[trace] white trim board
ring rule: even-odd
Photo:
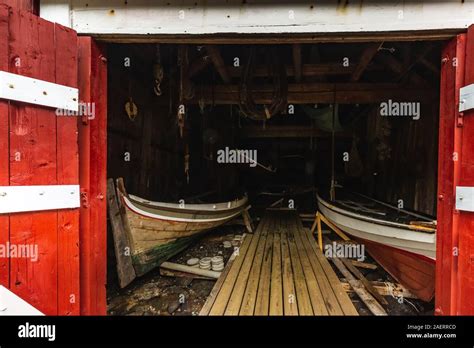
[[[79,185],[48,185],[46,186],[0,186],[0,214],[20,213],[25,212],[42,211],[62,209],[71,209],[80,207],[80,189]]]
[[[0,286],[0,316],[44,316],[44,314],[19,297],[9,290],[2,286]]]
[[[449,30],[464,30],[474,22],[474,0],[448,0],[382,1],[378,0],[340,1],[336,0],[306,1],[275,0],[271,1],[255,0],[248,0],[244,3],[240,0],[153,0],[41,0],[40,17],[71,27],[80,34],[125,36],[130,35],[178,35],[235,34],[322,33],[369,33],[403,31]]]
[[[65,110],[78,112],[79,106],[79,93],[78,89],[28,77],[3,71],[0,71],[0,98],[22,102]]]

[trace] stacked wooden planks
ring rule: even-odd
[[[322,253],[317,246],[315,241],[308,231],[304,229],[296,211],[292,210],[267,210],[255,233],[247,236],[213,289],[199,315],[354,315],[358,314],[335,273]]]

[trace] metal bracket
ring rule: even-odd
[[[463,112],[472,109],[474,109],[474,84],[470,84],[470,85],[460,88],[460,97],[459,108],[459,112]]]
[[[0,71],[0,98],[55,108],[62,110],[77,112],[79,111],[79,94],[78,89],[28,77],[3,71]]]
[[[0,214],[4,214],[62,209],[71,209],[80,207],[80,192],[79,185],[50,185],[46,186],[0,186]]]
[[[474,212],[474,187],[467,187],[457,186],[456,189],[456,202],[455,206],[456,210]]]

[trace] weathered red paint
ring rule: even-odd
[[[453,182],[454,170],[453,151],[454,153],[454,132],[456,116],[454,107],[456,70],[452,60],[456,58],[457,38],[450,41],[443,49],[442,56],[440,90],[439,150],[438,161],[438,174],[437,239],[436,282],[436,313],[441,314],[446,314],[450,312],[451,304],[451,283],[453,259],[453,242],[451,233],[453,224],[454,188]]]
[[[10,174],[9,173],[9,111],[8,102],[0,100],[0,186],[8,186]],[[8,59],[9,51],[7,39],[9,36],[8,32],[9,24],[9,8],[5,5],[0,4],[0,70],[8,71]],[[9,275],[10,271],[8,258],[0,258],[0,285],[7,287],[9,287]],[[5,245],[9,240],[9,216],[4,216],[0,215],[0,244]]]
[[[445,315],[474,315],[474,240],[472,231],[474,231],[474,214],[455,210],[455,192],[456,186],[474,186],[474,131],[473,110],[462,114],[458,113],[459,99],[459,88],[474,82],[474,27],[471,27],[467,34],[461,34],[447,44],[443,51],[442,58],[440,114],[439,149],[438,219],[437,238],[436,300],[435,313]]]
[[[107,68],[104,50],[89,37],[80,37],[79,42],[79,81],[81,100],[85,102],[95,103],[95,117],[91,119],[83,118],[79,123],[80,173],[80,180],[82,196],[80,237],[81,245],[81,315],[106,315],[106,239],[107,231],[106,208],[106,176],[107,140]]]
[[[57,252],[58,236],[57,222],[58,216],[57,210],[24,214],[11,214],[10,219],[10,243],[17,245],[25,244],[37,246],[41,257],[35,262],[27,258],[11,258],[10,263],[10,289],[42,312],[52,315],[57,314],[58,280]],[[18,103],[10,103],[10,185],[40,185],[57,184],[56,123],[57,118],[53,109]],[[10,38],[9,67],[10,72],[55,83],[55,56],[54,25],[27,12],[13,10],[9,24]]]
[[[1,282],[21,297],[44,313],[50,315],[79,313],[78,257],[78,209],[65,211],[45,211],[30,213],[20,213],[1,216],[0,242],[4,243],[9,242],[14,245],[38,246],[38,259],[22,258],[0,259]],[[37,185],[78,184],[78,164],[77,127],[76,118],[59,120],[54,109],[16,102],[7,103],[3,100],[0,104],[0,158],[0,180],[2,185]],[[0,5],[0,67],[6,71],[55,83],[62,83],[73,87],[77,86],[76,32],[44,20],[28,12]]]
[[[464,315],[474,315],[474,212],[460,212],[458,224],[459,240],[459,252],[458,275],[457,284],[459,291],[457,299],[457,314]],[[463,129],[460,149],[462,153],[460,164],[459,185],[474,187],[474,110],[469,110],[463,114]],[[469,85],[474,83],[474,25],[468,29],[465,53],[465,66],[464,85]]]
[[[79,238],[79,209],[60,211],[58,213],[58,312],[61,315],[80,315],[80,287]],[[74,185],[79,183],[78,125],[76,117],[57,117],[57,169],[58,185]],[[77,66],[77,34],[72,30],[56,24],[55,31],[56,47],[61,47],[55,51],[56,57],[56,82],[67,86],[78,87],[78,76],[76,71],[64,62],[73,62],[73,66]]]
[[[39,1],[35,0],[1,0],[0,3],[2,3],[11,7],[16,10],[21,10],[31,12],[35,14],[38,14]]]

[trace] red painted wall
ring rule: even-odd
[[[39,6],[39,1],[37,0],[0,0],[0,4],[2,3],[7,5],[13,8],[20,10],[31,12],[35,14],[38,14]]]
[[[436,291],[436,300],[435,313],[442,315],[474,315],[474,213],[455,210],[455,192],[456,186],[474,186],[474,110],[459,114],[459,91],[461,87],[474,83],[474,26],[470,26],[467,34],[460,34],[445,46],[442,56],[440,115],[439,150],[439,160],[438,209]]]
[[[81,315],[106,315],[106,264],[107,248],[106,237],[107,233],[106,180],[107,154],[107,67],[105,55],[105,50],[89,37],[80,37],[78,46],[79,56],[79,87],[81,101],[95,104],[96,115],[93,119],[84,118],[79,120],[80,176],[81,194],[82,198],[80,220],[81,266]]]
[[[0,284],[4,285],[44,313],[50,315],[106,315],[106,201],[107,115],[107,70],[104,50],[89,37],[77,38],[75,31],[44,20],[29,12],[20,9],[15,5],[23,5],[28,8],[26,1],[11,3],[12,7],[0,3],[0,69],[21,75],[79,88],[81,101],[95,104],[95,114],[93,119],[72,116],[57,117],[54,109],[21,103],[0,100],[0,186],[17,185],[59,185],[80,184],[82,192],[81,209],[0,215],[0,243],[38,245],[40,257],[37,262],[21,258],[0,258]]]
[[[38,248],[38,259],[20,258],[0,259],[0,282],[41,311],[50,315],[62,315],[79,314],[79,284],[78,280],[79,264],[79,209],[59,210],[4,215],[0,217],[0,242],[16,245],[28,245]],[[57,118],[55,109],[17,102],[0,103],[0,133],[0,181],[2,185],[20,186],[37,185],[79,184],[78,168],[77,121],[75,117]],[[13,73],[77,88],[77,36],[74,31],[44,20],[28,12],[0,4],[0,68]]]

